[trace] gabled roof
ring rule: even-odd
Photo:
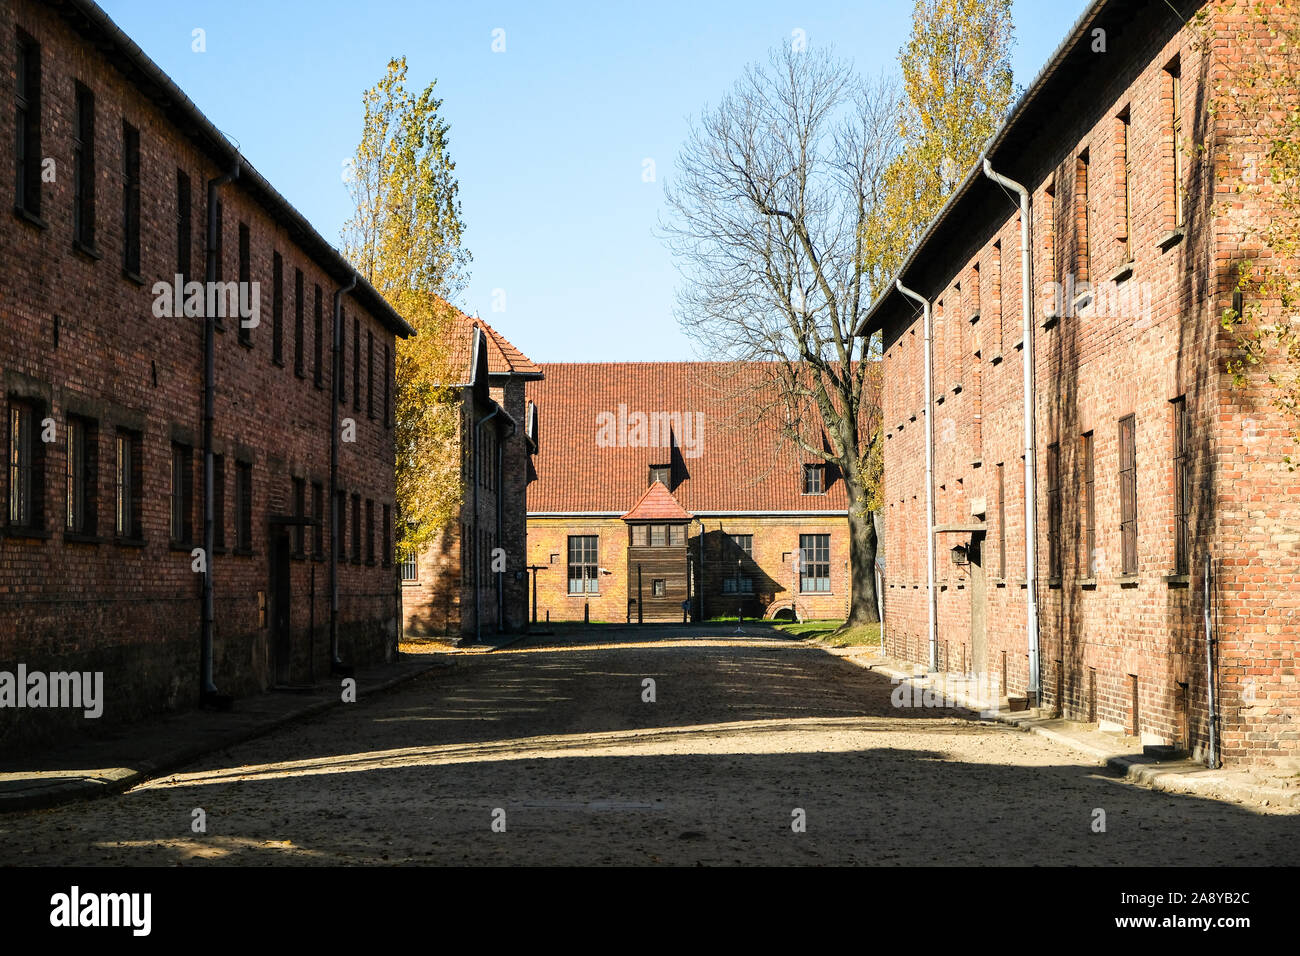
[[[468,316],[457,308],[448,334],[451,338],[450,346],[449,367],[461,377],[457,384],[469,384],[473,379],[473,347],[475,329],[481,334],[486,344],[489,376],[509,376],[521,379],[539,379],[543,377],[542,370],[502,335],[480,318]]]
[[[624,515],[647,491],[650,465],[671,465],[670,492],[684,510],[695,515],[732,512],[846,513],[847,503],[843,481],[828,467],[826,495],[802,495],[803,464],[815,460],[782,437],[776,414],[756,415],[754,409],[772,394],[767,384],[772,370],[763,363],[681,362],[634,362],[626,363],[543,363],[544,380],[526,383],[526,398],[535,402],[546,421],[546,434],[533,461],[537,478],[528,484],[527,513]],[[650,420],[642,427],[638,415]]]
[[[687,521],[693,516],[683,510],[672,494],[659,480],[652,482],[631,510],[621,516],[626,521],[658,520],[667,521]]]
[[[1152,37],[1170,34],[1188,21],[1208,0],[1092,0],[1026,90],[1022,93],[957,187],[910,250],[905,259],[860,322],[854,334],[868,337],[883,328],[889,311],[900,310],[909,315],[916,307],[895,288],[898,280],[928,298],[936,284],[942,286],[952,271],[947,259],[928,255],[956,237],[965,237],[980,224],[1014,214],[1017,199],[984,174],[983,159],[987,157],[995,171],[1019,181],[1032,191],[1035,171],[1050,159],[1051,136],[1094,108],[1103,89],[1121,75],[1124,65],[1151,53]],[[1092,49],[1099,33],[1108,43],[1104,57]]]

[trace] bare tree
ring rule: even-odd
[[[732,92],[695,122],[665,191],[671,215],[663,230],[684,280],[678,294],[678,322],[708,357],[738,362],[761,362],[766,374],[735,400],[757,418],[775,415],[785,438],[810,459],[823,461],[842,478],[849,501],[851,600],[847,625],[877,621],[874,577],[876,534],[871,515],[873,460],[880,444],[878,346],[853,335],[885,277],[867,223],[883,203],[884,173],[899,148],[898,90],[887,78],[866,83],[828,51],[784,47],[771,52],[767,66],[750,66]]]

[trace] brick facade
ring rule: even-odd
[[[483,321],[459,315],[454,334],[459,338],[450,365],[465,376],[455,408],[459,421],[457,446],[462,463],[462,500],[458,520],[440,533],[416,558],[413,573],[410,564],[402,586],[404,630],[410,637],[445,636],[481,639],[494,634],[519,632],[527,627],[528,581],[523,559],[525,555],[525,493],[536,443],[525,395],[525,381],[541,376],[534,365]],[[475,470],[475,425],[478,421],[479,465]],[[493,551],[499,547],[501,560],[494,569]]]
[[[198,702],[202,575],[194,571],[192,549],[204,545],[203,317],[157,317],[155,282],[171,283],[178,267],[200,282],[205,274],[208,181],[230,170],[236,152],[91,3],[50,5],[20,0],[0,6],[0,71],[11,103],[20,36],[38,46],[39,97],[31,97],[41,156],[53,158],[55,175],[15,213],[13,175],[6,176],[4,225],[0,230],[0,361],[6,458],[19,446],[32,455],[31,475],[0,474],[7,510],[0,522],[0,669],[104,671],[104,716],[90,728],[78,710],[0,710],[0,741],[25,745]],[[221,694],[245,695],[327,674],[330,668],[328,560],[335,547],[329,519],[332,306],[335,291],[352,279],[351,268],[244,162],[239,180],[220,187],[222,278],[238,281],[244,244],[250,279],[260,284],[260,322],[246,331],[232,315],[215,334],[215,419],[218,548],[207,557],[214,586],[214,680]],[[339,563],[338,631],[342,661],[358,665],[383,659],[395,647],[397,586],[389,541],[394,493],[391,377],[396,335],[410,330],[364,280],[345,298],[344,399],[338,417],[352,420],[355,438],[339,444],[338,487],[346,497],[347,556]],[[93,241],[74,245],[74,134],[84,131],[82,150],[93,157]],[[118,436],[125,436],[135,521],[117,529]],[[131,252],[127,144],[138,135],[138,262]],[[277,599],[272,554],[287,535],[287,600]],[[77,83],[93,94],[93,133],[76,121]],[[77,469],[75,522],[67,509],[69,454],[86,462]],[[173,534],[173,472],[178,461],[183,475],[179,487],[180,539]],[[24,435],[50,418],[54,441],[28,443]],[[183,228],[179,171],[189,178],[188,231]],[[15,518],[14,499],[32,489],[31,512]],[[320,518],[319,553],[315,530],[285,523],[297,518]],[[14,127],[8,118],[0,129],[12,163]]]
[[[803,457],[783,442],[770,421],[735,423],[735,410],[746,403],[731,390],[760,387],[762,369],[709,363],[579,363],[544,365],[547,381],[530,383],[528,391],[546,422],[528,502],[528,565],[542,568],[536,574],[536,610],[539,620],[617,622],[682,619],[681,601],[689,600],[689,618],[796,616],[800,618],[844,618],[849,606],[849,532],[843,483],[830,471],[818,491],[805,494]],[[666,532],[660,548],[637,546],[631,526],[653,522],[626,515],[656,479],[662,481],[687,516],[681,574],[676,567],[677,547]],[[570,542],[595,538],[597,584],[570,584]],[[639,413],[675,424],[672,440],[638,442],[634,437]],[[797,571],[804,543],[826,573],[806,582]],[[670,603],[655,599],[655,580],[671,589],[688,580]],[[599,435],[601,421],[611,424],[608,436]],[[620,436],[613,427],[621,414],[624,425]]]
[[[1219,328],[1243,232],[1267,215],[1262,199],[1244,200],[1225,212],[1211,202],[1232,194],[1232,171],[1208,161],[1225,139],[1250,137],[1230,115],[1208,115],[1207,91],[1243,52],[1239,27],[1219,16],[1222,3],[1206,4],[1215,53],[1204,55],[1184,21],[1202,4],[1096,3],[995,140],[989,156],[995,170],[1024,184],[1031,194],[1037,501],[1036,537],[1042,703],[1068,716],[1203,754],[1208,740],[1203,568],[1207,554],[1214,560],[1221,751],[1225,761],[1300,764],[1300,697],[1295,691],[1298,482],[1281,462],[1288,430],[1260,391],[1233,389],[1224,367],[1230,350]],[[867,330],[883,330],[886,544],[885,634],[889,652],[921,664],[929,661],[926,548],[925,415],[933,414],[938,669],[989,673],[1013,694],[1028,692],[1020,238],[1017,200],[975,168],[928,232],[899,278],[932,303],[933,395],[923,396],[924,324],[916,304],[894,291],[874,306]],[[1104,56],[1094,50],[1097,29],[1109,38]],[[1175,154],[1175,112],[1184,153]]]

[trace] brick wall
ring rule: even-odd
[[[202,319],[154,317],[154,283],[171,280],[177,266],[177,168],[191,178],[192,278],[203,279],[206,230],[206,181],[224,172],[57,14],[42,4],[18,2],[0,7],[0,75],[14,76],[16,31],[20,28],[40,44],[41,153],[55,159],[55,181],[41,183],[40,220],[15,215],[9,198],[0,240],[0,368],[6,403],[33,399],[55,424],[57,440],[44,446],[41,534],[0,535],[0,668],[104,670],[108,705],[97,727],[197,701],[201,579],[191,568],[191,548],[202,545]],[[261,322],[241,344],[237,319],[227,319],[216,338],[215,452],[225,456],[225,548],[209,556],[215,587],[214,670],[219,691],[240,695],[265,690],[275,679],[269,628],[271,519],[293,513],[293,476],[306,481],[306,513],[312,515],[312,481],[328,486],[331,369],[326,346],[320,386],[313,381],[315,289],[321,287],[324,337],[329,335],[333,292],[339,285],[238,182],[222,188],[224,279],[239,279],[239,223],[248,224],[251,279],[260,283]],[[382,546],[382,508],[393,503],[393,442],[383,411],[394,335],[347,297],[346,404],[338,414],[354,420],[356,441],[340,443],[340,488],[374,506],[374,563],[363,540],[359,561],[346,560],[339,568],[341,649],[344,660],[361,664],[382,658],[396,626],[393,568]],[[312,561],[309,555],[290,561],[291,680],[328,671],[326,564]],[[94,91],[95,237],[89,252],[72,248],[74,81]],[[68,415],[84,415],[94,424],[91,445],[99,463],[87,492],[98,508],[95,533],[74,539],[63,532]],[[115,435],[119,427],[141,433],[140,539],[120,541],[114,533]],[[140,131],[140,275],[124,273],[123,120]],[[170,540],[171,442],[192,446],[192,541],[174,547]],[[4,741],[31,742],[86,724],[64,712],[4,711]],[[251,464],[251,539],[247,551],[236,550],[236,460]],[[282,256],[282,362],[273,362],[273,259]],[[296,269],[304,273],[304,374],[295,369]],[[361,396],[354,399],[351,362],[359,343]],[[12,124],[4,125],[5,154],[12,156]],[[312,611],[315,615],[314,661],[308,660]],[[373,342],[375,370],[369,373],[369,341]],[[2,429],[9,448],[8,407]],[[8,501],[8,472],[0,480]],[[323,546],[334,546],[327,526]]]
[[[1225,349],[1217,328],[1234,237],[1265,215],[1264,207],[1239,204],[1224,216],[1211,210],[1213,171],[1192,146],[1215,137],[1205,110],[1206,75],[1229,68],[1239,38],[1232,24],[1217,24],[1219,60],[1205,59],[1187,29],[1163,12],[1136,18],[1100,81],[1094,77],[1058,109],[1031,176],[1014,170],[1032,191],[1040,656],[1043,702],[1066,715],[1141,734],[1145,741],[1205,747],[1208,731],[1201,569],[1207,551],[1219,565],[1223,757],[1236,762],[1297,758],[1294,680],[1297,481],[1282,463],[1284,426],[1255,393],[1232,390],[1224,373]],[[1022,362],[1018,209],[1006,197],[960,239],[927,250],[939,279],[920,291],[934,302],[933,392],[936,526],[984,524],[984,532],[942,531],[937,536],[938,667],[989,672],[1016,694],[1027,689]],[[922,321],[909,311],[894,314],[885,331],[886,540],[886,635],[891,651],[914,661],[927,662]],[[1124,569],[1121,418],[1134,419],[1136,568]],[[986,582],[986,652],[975,655],[972,598],[974,568],[954,563],[951,548],[979,543]],[[1176,420],[1181,404],[1187,419],[1186,507],[1191,553],[1177,566]],[[1173,63],[1177,62],[1186,216],[1177,223],[1174,200]],[[1052,281],[1067,286],[1087,275],[1104,286],[1079,302],[1071,294],[1054,310]],[[1087,557],[1087,440],[1091,441],[1094,553]],[[1061,557],[1054,568],[1049,537],[1056,528]],[[1223,116],[1229,135],[1250,136]],[[1127,178],[1133,185],[1131,215],[1124,198]]]
[[[837,619],[848,614],[848,519],[838,516],[754,516],[702,517],[688,525],[688,549],[692,564],[692,614],[698,619],[702,600],[704,618],[736,615],[741,608],[747,617],[768,617],[787,608],[802,618]],[[635,596],[635,581],[629,581],[627,557],[628,525],[618,517],[533,517],[528,518],[528,563],[546,566],[537,576],[537,614],[543,622],[549,610],[552,620],[583,621],[585,605],[592,622],[627,622],[629,599]],[[575,535],[599,536],[599,594],[569,594],[567,576],[568,537]],[[796,567],[801,535],[823,534],[829,537],[830,592],[801,593]],[[753,580],[753,593],[724,592],[724,579],[736,577],[738,555],[730,545],[730,535],[752,535],[752,559],[744,559],[738,574]],[[701,534],[704,542],[704,560],[700,565]]]

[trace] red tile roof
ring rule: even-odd
[[[527,382],[525,394],[539,406],[539,449],[534,461],[538,479],[528,483],[528,513],[598,513],[624,515],[646,492],[650,465],[672,464],[672,496],[688,512],[846,511],[847,503],[843,481],[828,468],[825,495],[802,495],[802,465],[813,459],[781,436],[774,412],[754,413],[774,391],[764,386],[771,369],[763,363],[636,362],[628,363],[545,363],[545,380]]]
[[[693,516],[683,510],[670,491],[659,481],[653,481],[631,510],[622,515],[623,520],[645,520],[686,521]]]
[[[541,369],[503,336],[480,318],[468,316],[456,309],[452,329],[447,333],[451,336],[449,366],[463,376],[457,384],[468,384],[472,377],[472,352],[473,330],[476,326],[482,330],[487,344],[489,374],[507,374],[538,377],[542,374]]]

